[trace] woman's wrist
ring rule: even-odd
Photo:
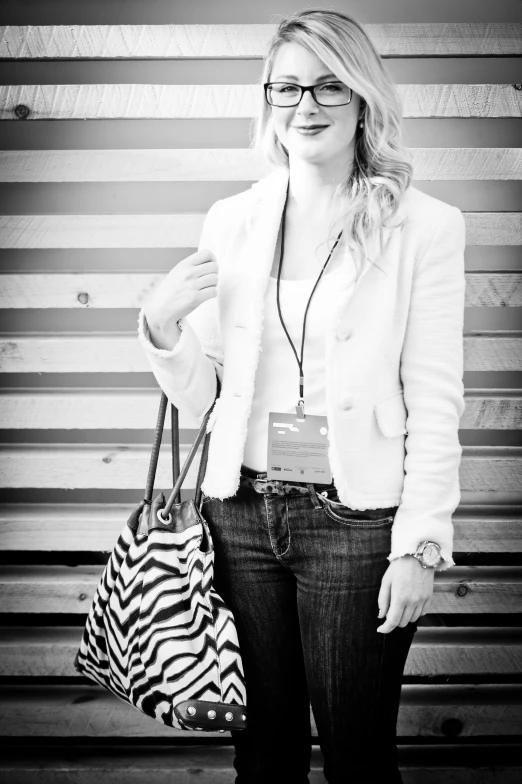
[[[157,348],[167,350],[172,350],[176,345],[180,338],[182,329],[179,320],[169,320],[166,325],[151,318],[144,313],[145,322],[148,328],[150,342]]]

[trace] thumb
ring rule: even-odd
[[[380,618],[384,617],[387,613],[390,605],[391,597],[391,582],[388,577],[386,572],[382,579],[379,593],[378,598],[378,602],[379,612],[378,617]]]

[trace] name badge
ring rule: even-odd
[[[306,414],[304,420],[298,420],[297,414],[269,412],[267,463],[267,480],[275,479],[328,484],[332,482],[332,475],[328,460],[327,417],[323,416]]]

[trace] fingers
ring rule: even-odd
[[[204,275],[199,276],[198,281],[198,285],[200,290],[205,288],[212,287],[217,288],[218,278],[217,274],[213,273],[209,273]]]
[[[429,610],[429,609],[431,602],[432,596],[431,596],[426,599],[424,603],[420,614],[422,615],[426,614]]]
[[[381,581],[381,585],[378,597],[378,604],[379,612],[378,617],[381,618],[387,615],[389,609],[391,597],[391,581],[388,579],[386,573]]]
[[[388,633],[398,626],[402,619],[404,612],[403,606],[392,605],[386,616],[386,620],[380,627],[376,628],[379,633]]]
[[[399,605],[396,607],[391,607],[384,624],[377,628],[377,631],[381,633],[388,633],[398,626],[402,628],[406,627],[408,623],[415,622],[423,615],[427,613],[431,600],[431,596],[423,602],[412,605]]]
[[[186,260],[190,260],[193,265],[203,264],[207,262],[215,262],[216,258],[215,254],[209,249],[202,248],[201,250],[197,251],[189,256]]]

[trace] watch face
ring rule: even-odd
[[[426,545],[423,551],[422,556],[426,565],[431,566],[437,565],[440,559],[439,551],[437,547],[432,544],[428,544],[430,545]]]

